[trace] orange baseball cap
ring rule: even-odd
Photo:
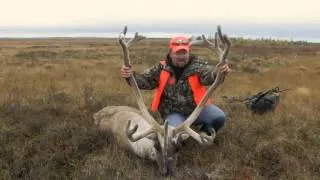
[[[190,49],[191,43],[190,45],[189,38],[181,36],[176,36],[178,37],[174,37],[170,40],[169,47],[173,52],[176,52],[183,49],[184,50],[189,51]]]

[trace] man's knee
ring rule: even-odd
[[[212,124],[213,128],[217,131],[224,126],[226,119],[226,118],[225,114],[221,114],[221,115],[215,117],[215,119],[214,119]]]
[[[181,115],[177,113],[173,113],[173,114],[168,115],[166,119],[167,120],[168,120],[169,125],[174,126],[172,127],[177,127],[183,122],[185,118]]]
[[[211,117],[211,123],[210,123],[213,128],[217,131],[224,126],[226,120],[226,116],[224,112],[219,108],[216,106],[215,105],[213,109],[212,107],[211,115],[212,119]]]

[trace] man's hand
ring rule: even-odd
[[[129,78],[133,73],[133,71],[131,67],[123,66],[122,66],[120,71],[121,73],[121,77],[125,78]]]
[[[228,64],[224,64],[224,65],[220,67],[220,71],[223,73],[227,74],[228,73],[232,70],[230,69]]]

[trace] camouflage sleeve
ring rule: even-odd
[[[156,89],[154,88],[158,87],[160,74],[161,70],[161,65],[159,64],[157,64],[147,69],[141,73],[138,73],[134,72],[134,76],[137,82],[138,87],[141,89],[149,89],[147,90]]]
[[[200,80],[201,84],[206,85],[211,85],[214,81],[216,76],[215,75],[215,67],[206,62],[201,62],[203,63],[199,63],[199,67],[198,71],[200,78]]]

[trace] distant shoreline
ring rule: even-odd
[[[266,23],[267,24],[259,23],[222,23],[221,25],[223,33],[226,33],[229,37],[233,37],[254,40],[281,40],[293,42],[300,41],[315,43],[320,43],[320,25],[318,21],[313,23]],[[122,23],[114,24],[104,23],[106,24],[86,25],[54,26],[42,27],[44,26],[26,26],[6,27],[4,26],[0,27],[0,38],[22,39],[31,38],[92,38],[117,38],[124,25]],[[214,36],[217,24],[210,22],[201,21],[197,22],[180,22],[169,23],[141,24],[137,24],[131,23],[127,24],[129,29],[127,37],[132,37],[136,31],[149,38],[169,38],[173,36],[181,35],[190,37],[192,35],[198,36],[202,34]]]
[[[103,38],[110,39],[114,39],[118,38],[118,33],[1,33],[0,31],[0,40],[9,40],[14,39],[12,40],[25,39],[67,39],[65,38],[75,39],[79,38],[80,39],[99,39]],[[298,41],[302,41],[310,43],[320,43],[320,38],[318,37],[312,38],[314,37],[276,37],[268,36],[270,37],[265,36],[247,35],[243,36],[229,35],[229,37],[236,38],[241,38],[251,40],[263,40],[261,39],[268,40],[291,41],[293,42]],[[154,33],[142,33],[140,34],[145,36],[149,39],[167,39],[173,36],[181,35],[189,37],[193,36],[191,35],[193,34],[182,33],[160,33],[156,32]],[[133,37],[133,33],[126,35],[129,37]],[[194,34],[192,35],[201,35],[199,34]]]

